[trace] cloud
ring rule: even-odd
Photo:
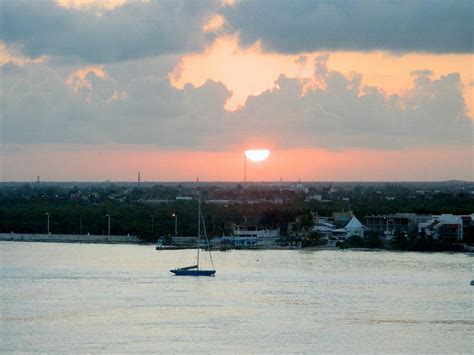
[[[60,6],[67,8],[72,8],[78,10],[88,10],[92,9],[101,10],[101,9],[110,10],[114,9],[116,7],[122,6],[128,2],[127,0],[56,0],[56,3]]]
[[[45,61],[47,59],[44,57],[40,57],[33,59],[24,57],[19,49],[15,48],[7,47],[4,43],[0,41],[0,66],[4,65],[10,62],[15,64],[22,65],[25,63],[40,63]]]
[[[97,77],[102,79],[106,79],[106,74],[104,71],[103,66],[89,66],[80,68],[71,73],[66,80],[66,83],[73,88],[76,93],[83,88],[92,89],[92,84],[87,78],[88,75],[92,73]]]
[[[424,69],[422,70],[414,70],[409,73],[413,76],[429,76],[433,75],[433,71],[428,69]]]
[[[337,72],[320,70],[318,74],[321,80],[325,82],[324,88],[311,89],[302,97],[303,84],[299,81],[281,76],[277,82],[278,89],[250,98],[243,109],[236,114],[243,125],[252,124],[253,131],[265,137],[278,137],[277,146],[296,147],[324,147],[337,149],[353,147],[398,149],[404,147],[458,144],[471,144],[472,134],[472,122],[466,114],[465,102],[462,96],[459,74],[454,73],[432,80],[426,76],[415,79],[413,89],[406,91],[405,95],[387,95],[377,87],[360,87],[360,77],[349,78]]]
[[[21,47],[24,55],[33,58],[44,56],[66,57],[92,63],[101,63],[119,61],[173,53],[181,53],[201,50],[213,34],[202,32],[202,27],[215,13],[220,4],[217,0],[202,1],[192,0],[148,2],[131,2],[108,10],[98,15],[94,9],[78,11],[74,9],[59,6],[55,3],[42,1],[7,0],[0,3],[0,40],[11,46]]]
[[[225,22],[224,18],[220,15],[213,15],[209,20],[207,23],[205,23],[202,29],[205,32],[214,32],[218,30],[223,26]]]
[[[317,148],[342,149],[346,148],[391,149],[447,145],[472,145],[472,122],[467,115],[459,75],[454,73],[435,78],[424,71],[413,77],[413,88],[399,95],[388,95],[381,88],[361,86],[362,76],[355,74],[349,77],[327,68],[327,55],[317,58],[315,79],[319,84],[308,88],[304,81],[280,76],[274,88],[249,98],[243,108],[234,112],[225,111],[224,106],[231,93],[222,83],[208,81],[198,88],[187,84],[182,90],[172,87],[166,75],[173,66],[173,59],[164,57],[104,65],[98,68],[72,68],[63,72],[44,63],[34,63],[17,66],[10,64],[0,68],[0,78],[3,88],[0,104],[2,110],[1,139],[4,144],[125,144],[151,146],[166,149],[228,149],[246,144],[268,143],[281,148]],[[76,90],[67,83],[72,74],[88,83]]]
[[[322,50],[354,50],[359,51],[382,50],[397,52],[472,53],[474,48],[472,33],[473,5],[467,0],[426,1],[340,1],[308,0],[290,1],[282,0],[236,1],[208,0],[204,1],[192,0],[137,1],[115,0],[72,0],[42,1],[8,0],[0,2],[0,39],[8,48],[21,48],[21,55],[29,58],[52,57],[56,59],[61,58],[68,63],[74,61],[98,64],[137,59],[166,54],[180,54],[201,51],[222,33],[240,36],[241,41],[247,45],[261,42],[263,50],[287,53],[298,53]]]
[[[105,66],[97,70],[83,69],[73,71],[73,76],[79,80],[70,82],[71,74],[61,72],[45,64],[26,64],[21,67],[11,64],[0,68],[0,78],[3,88],[0,103],[2,116],[1,125],[2,143],[75,143],[104,144],[117,142],[131,144],[154,145],[164,147],[194,147],[207,144],[204,140],[219,124],[219,120],[226,116],[223,106],[229,94],[228,90],[221,84],[210,82],[200,88],[194,88],[188,85],[182,90],[172,89],[164,71],[152,72],[161,67],[170,68],[166,60],[148,59],[138,63],[134,62],[115,66]]]
[[[474,12],[471,2],[464,0],[431,1],[427,0],[396,2],[359,2],[304,0],[292,2],[281,0],[241,1],[233,2],[230,6],[219,0],[134,1],[116,0],[99,1],[93,0],[68,0],[46,1],[7,0],[0,3],[0,40],[9,48],[20,48],[23,56],[30,58],[52,57],[70,63],[74,61],[98,64],[137,59],[166,54],[180,54],[201,51],[222,33],[238,35],[245,45],[261,43],[263,50],[287,53],[298,53],[320,50],[355,50],[359,51],[382,50],[397,52],[472,53],[474,48],[471,24]]]
[[[474,16],[474,8],[470,0],[456,0],[434,1],[429,0],[409,1],[340,1],[310,0],[289,1],[283,0],[261,0],[257,1],[239,1],[231,7],[225,7],[220,11],[226,18],[229,32],[239,32],[244,44],[251,44],[261,40],[264,50],[288,53],[296,53],[320,50],[354,50],[358,51],[385,50],[397,52],[472,53],[474,49],[472,23]]]

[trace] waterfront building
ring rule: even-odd
[[[465,242],[470,243],[474,243],[474,213],[473,213],[469,215],[460,215],[459,217],[461,218],[463,226],[463,238]]]
[[[233,229],[232,238],[233,244],[237,247],[272,247],[277,245],[277,242],[280,237],[280,229],[268,229],[262,228],[255,226],[244,226],[234,225]]]
[[[350,221],[354,216],[352,212],[353,211],[341,211],[339,212],[333,212],[332,215],[332,221],[336,226],[341,227],[345,227]]]
[[[419,235],[423,234],[431,237],[435,239],[452,238],[459,240],[463,239],[463,221],[461,217],[450,214],[443,214],[438,216],[434,216],[426,222],[419,223],[418,227],[418,231]]]
[[[411,232],[417,232],[418,224],[427,221],[431,218],[431,215],[418,215],[414,213],[395,213],[393,214],[364,216],[365,225],[368,231],[375,232],[381,235],[384,235],[386,240],[392,239],[394,235],[399,234],[407,235]]]
[[[321,239],[325,246],[335,247],[337,242],[341,240],[333,236],[332,232],[337,228],[335,224],[331,223],[329,218],[319,217],[313,229]]]
[[[354,216],[352,216],[352,217],[348,223],[342,228],[340,228],[332,230],[332,237],[338,239],[339,241],[348,239],[352,236],[358,236],[362,238],[364,237],[364,230],[365,228],[359,220]]]

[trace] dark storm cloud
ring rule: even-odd
[[[291,53],[319,50],[386,50],[398,52],[416,51],[438,53],[472,53],[474,48],[473,41],[474,3],[470,0],[442,0],[356,1],[300,0],[296,1],[284,0],[261,0],[257,1],[238,1],[235,6],[224,8],[223,12],[228,21],[228,30],[240,32],[242,43],[249,44],[261,39],[264,49],[280,52]]]
[[[214,1],[183,1],[133,2],[102,13],[99,17],[94,11],[81,11],[60,7],[53,2],[37,1],[7,0],[0,3],[0,40],[11,46],[20,47],[27,57],[37,57],[43,55],[76,58],[89,62],[111,62],[159,55],[169,53],[180,53],[201,50],[209,37],[201,32],[202,24],[210,17],[216,6]]]
[[[318,50],[388,50],[396,52],[416,51],[440,53],[473,53],[473,38],[474,6],[472,1],[459,0],[381,1],[359,1],[277,0],[237,1],[235,5],[222,7],[219,0],[187,0],[134,2],[102,12],[100,16],[93,10],[81,11],[61,7],[50,1],[5,0],[0,2],[0,40],[9,46],[21,49],[24,55],[32,58],[44,55],[69,62],[73,60],[97,63],[120,61],[172,53],[177,54],[202,50],[213,38],[214,34],[203,33],[202,26],[216,11],[222,13],[226,19],[225,29],[230,32],[239,32],[243,43],[248,44],[260,40],[266,50],[289,53]]]

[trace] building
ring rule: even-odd
[[[336,243],[340,241],[338,238],[333,237],[332,232],[337,228],[335,224],[331,223],[332,219],[323,217],[318,217],[315,225],[313,229],[321,239],[322,242],[324,242],[324,245],[334,247],[336,246]]]
[[[346,226],[349,221],[354,217],[352,211],[343,211],[339,212],[333,212],[332,215],[332,222],[338,227],[342,227]]]
[[[300,180],[299,182],[292,187],[292,190],[298,193],[308,193],[309,191],[309,189],[304,186],[301,182]]]
[[[384,235],[386,240],[392,239],[394,235],[399,234],[407,235],[411,232],[417,232],[418,224],[427,221],[432,217],[429,215],[418,215],[414,213],[394,213],[396,214],[364,216],[365,225],[368,231],[375,232],[381,235]]]
[[[364,237],[364,232],[365,228],[359,220],[350,212],[334,212],[332,217],[326,217],[314,216],[315,223],[313,230],[319,236],[326,246],[336,246],[337,242],[342,242],[352,236]]]
[[[358,236],[362,238],[364,237],[364,232],[365,228],[359,220],[354,216],[352,216],[352,217],[348,223],[342,228],[340,228],[332,230],[332,237],[341,241],[345,240],[353,236]]]
[[[238,225],[234,225],[232,234],[231,239],[235,247],[253,248],[266,247],[272,247],[277,245],[277,242],[280,237],[280,229],[266,229],[254,226],[248,226],[242,227]]]
[[[425,222],[419,223],[418,227],[418,231],[419,235],[425,235],[431,237],[435,239],[454,238],[460,241],[463,237],[463,221],[461,217],[450,214],[443,214],[438,216],[434,216],[429,220]]]
[[[289,223],[288,230],[288,234],[300,238],[300,239],[311,232],[315,232],[325,246],[335,247],[338,242],[342,242],[353,235],[364,237],[364,232],[365,228],[359,220],[353,215],[352,211],[342,211],[340,212],[333,212],[331,217],[320,216],[313,212],[312,211],[311,216],[297,216],[294,223]],[[306,228],[298,229],[298,224],[302,224],[304,217],[308,217],[312,218],[314,225],[309,229]]]
[[[310,195],[305,197],[305,202],[313,201],[317,201],[321,202],[323,200],[322,195],[318,194],[314,194],[316,195]]]
[[[469,215],[464,215],[458,216],[461,218],[463,225],[463,238],[466,243],[470,244],[474,244],[474,213],[473,213]]]

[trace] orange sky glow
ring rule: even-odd
[[[223,83],[234,93],[226,104],[226,109],[233,111],[244,105],[248,96],[257,95],[275,86],[275,82],[279,75],[283,73],[286,77],[305,79],[314,78],[314,59],[319,56],[329,54],[328,66],[330,70],[335,70],[347,75],[362,74],[362,85],[379,87],[389,94],[402,94],[413,87],[411,71],[428,69],[433,71],[433,76],[438,77],[449,73],[456,72],[460,73],[464,96],[471,118],[474,116],[474,87],[470,84],[474,79],[474,56],[470,54],[449,54],[439,55],[435,54],[413,53],[398,55],[378,51],[368,52],[317,52],[288,55],[264,52],[258,42],[247,48],[241,48],[237,36],[219,37],[209,48],[202,53],[192,54],[183,56],[180,62],[169,76],[171,84],[177,88],[183,88],[185,84],[190,83],[196,86],[201,86],[209,79]]]
[[[20,154],[3,154],[4,181],[8,181],[14,177],[21,181],[34,181],[37,175],[31,176],[32,169],[45,181],[106,181],[134,181],[137,177],[137,172],[141,172],[142,181],[195,181],[198,176],[201,181],[243,181],[244,151],[207,152],[203,151],[167,151],[125,146],[111,146],[103,148],[95,148],[78,146],[74,149],[64,150],[59,146],[48,146],[37,149],[23,150]],[[379,150],[355,149],[340,151],[331,151],[323,149],[302,149],[272,150],[267,160],[258,163],[247,161],[247,173],[248,181],[298,181],[391,181],[434,181],[450,179],[465,179],[472,174],[472,152],[470,148],[445,147],[437,149],[429,148],[419,148],[395,150]]]

